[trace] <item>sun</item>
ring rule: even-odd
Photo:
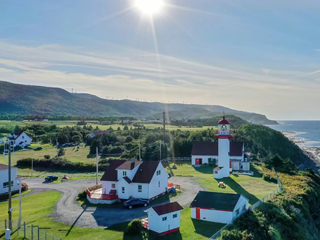
[[[151,16],[160,12],[164,4],[164,1],[162,0],[135,0],[135,4],[136,8],[140,10],[143,13]]]

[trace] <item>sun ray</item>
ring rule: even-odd
[[[168,3],[165,3],[165,5],[172,8],[176,8],[176,9],[188,11],[198,13],[212,15],[216,15],[216,14],[211,12],[200,10],[193,9],[191,8],[183,7],[181,6]]]

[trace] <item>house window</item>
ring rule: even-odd
[[[177,218],[177,214],[173,214],[173,218]]]
[[[142,192],[142,185],[138,185],[138,192]]]
[[[239,213],[239,209],[237,209],[235,213],[236,213],[237,216]]]
[[[123,171],[123,176],[127,176],[127,172],[125,171]]]
[[[167,219],[167,217],[163,217],[162,220],[162,221],[166,221]]]
[[[4,182],[3,184],[3,188],[5,188],[9,187],[9,182]],[[11,181],[11,186],[13,186],[13,181]]]
[[[24,139],[24,136],[22,136],[22,139]]]
[[[218,174],[218,171],[215,171],[215,174]]]
[[[125,187],[122,187],[122,193],[125,193]]]
[[[161,175],[161,170],[158,170],[157,173],[157,175]]]
[[[158,187],[160,187],[160,181],[158,181]]]
[[[244,205],[243,208],[244,211],[246,209],[246,205]]]
[[[115,184],[112,184],[112,188],[115,188]]]

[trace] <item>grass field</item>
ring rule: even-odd
[[[157,235],[150,233],[144,232],[143,235],[131,236],[124,235],[124,232],[128,223],[123,223],[114,225],[108,228],[93,229],[89,228],[80,228],[62,223],[52,221],[52,218],[48,217],[49,214],[53,212],[56,201],[60,198],[61,194],[53,191],[46,192],[23,198],[22,207],[22,212],[23,220],[28,224],[37,225],[47,232],[64,239],[107,239],[120,240],[124,239],[129,240],[147,240],[160,239]],[[177,240],[182,239],[187,240],[200,239],[198,240],[206,239],[223,226],[225,224],[221,224],[206,222],[199,220],[192,220],[190,217],[190,208],[186,208],[181,213],[181,226],[180,231],[160,238],[164,240]],[[7,217],[7,203],[3,201],[0,205],[0,225]],[[13,200],[13,208],[18,210],[18,200]],[[13,219],[18,220],[18,211],[13,211]],[[4,229],[0,229],[0,236],[4,233]],[[23,239],[17,237],[13,237],[13,239]]]
[[[179,176],[192,177],[199,183],[209,191],[231,193],[238,193],[242,194],[249,199],[251,205],[263,197],[275,190],[279,186],[276,184],[264,181],[262,177],[261,170],[258,166],[251,165],[251,169],[254,173],[254,176],[240,175],[231,175],[231,177],[220,180],[213,179],[213,167],[208,166],[194,167],[189,163],[186,163],[182,161],[176,161],[177,170],[172,169],[173,163],[170,163],[170,167],[171,168],[167,167],[167,171],[172,173],[174,177],[175,176]],[[221,181],[226,184],[226,188],[219,188],[217,183]]]
[[[40,146],[43,147],[43,150],[37,151],[33,151],[32,149],[28,149],[20,150],[11,155],[12,163],[14,166],[18,160],[26,158],[43,159],[44,159],[44,155],[50,155],[52,159],[57,153],[57,149],[52,146],[48,144],[32,144],[31,146],[32,148]],[[74,162],[93,163],[97,162],[96,161],[95,155],[88,155],[90,150],[89,151],[89,146],[85,147],[81,146],[78,151],[77,147],[69,147],[65,148],[65,155],[63,156],[62,157]],[[8,156],[4,157],[0,157],[0,163],[4,164],[8,164]]]
[[[0,128],[2,127],[13,130],[16,125],[20,126],[21,127],[25,126],[38,125],[45,125],[49,126],[51,125],[55,125],[62,128],[62,127],[71,126],[76,126],[78,121],[12,121],[0,120]],[[193,127],[182,126],[182,127],[170,125],[169,121],[166,126],[167,131],[168,130],[175,130],[179,129],[183,131],[187,131],[202,130],[209,128],[216,128],[216,126]],[[94,128],[98,127],[101,130],[106,130],[111,127],[115,130],[117,130],[119,126],[121,128],[119,129],[123,129],[124,125],[118,124],[106,125],[102,125],[97,121],[87,121],[87,125],[90,125]],[[141,122],[138,123],[143,125],[148,129],[162,128],[162,124],[159,120],[159,123]]]

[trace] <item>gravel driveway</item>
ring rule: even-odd
[[[31,195],[50,190],[54,190],[62,193],[62,196],[56,204],[53,215],[54,221],[61,222],[79,227],[86,228],[84,227],[93,228],[108,227],[108,226],[126,221],[130,221],[135,218],[142,218],[148,215],[143,211],[151,206],[160,204],[161,203],[152,204],[148,207],[135,208],[131,210],[123,208],[107,208],[85,207],[80,206],[76,201],[79,192],[91,186],[95,185],[95,179],[84,179],[74,180],[69,182],[52,184],[47,183],[43,183],[43,179],[37,178],[25,179],[22,181],[26,182],[33,191],[25,196]],[[194,178],[180,177],[172,177],[169,181],[180,185],[184,192],[178,196],[170,199],[171,202],[176,201],[183,206],[188,206],[191,202],[199,190],[205,190],[198,183],[194,182]]]

